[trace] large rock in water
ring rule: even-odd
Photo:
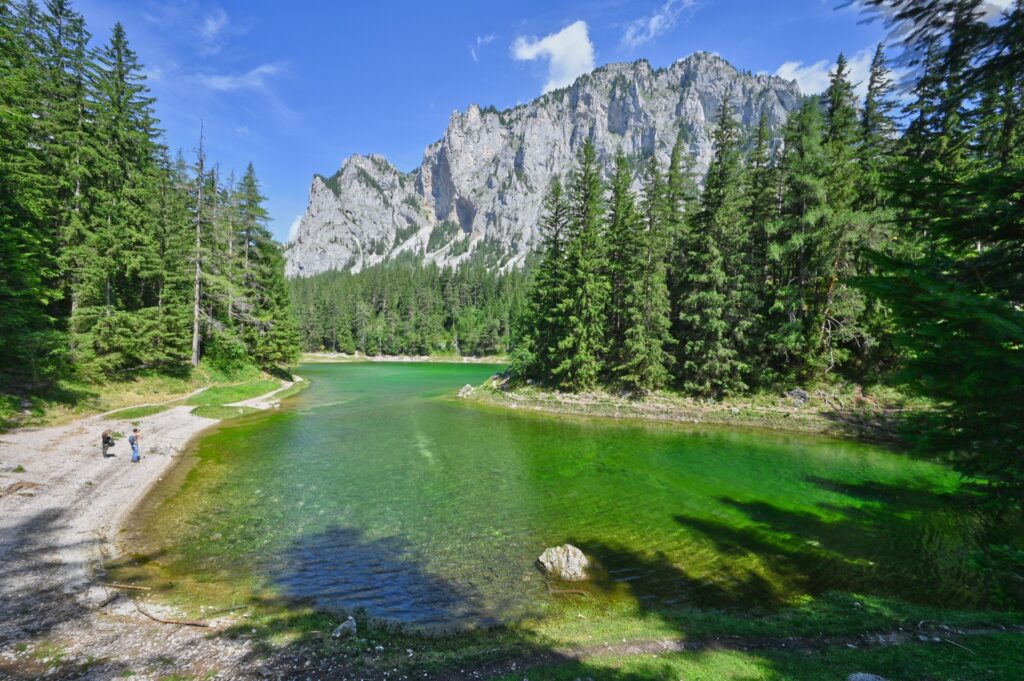
[[[580,549],[570,544],[545,549],[539,557],[538,562],[546,574],[567,582],[585,581],[588,577],[586,571],[590,564],[587,558]]]
[[[658,70],[644,60],[606,65],[579,77],[571,86],[547,93],[532,101],[503,111],[471,105],[463,112],[454,112],[441,139],[425,148],[420,166],[405,173],[382,156],[351,156],[332,177],[315,176],[310,189],[308,207],[285,251],[287,277],[302,277],[336,269],[357,271],[385,260],[413,256],[444,266],[455,266],[476,255],[488,266],[505,270],[521,266],[538,240],[537,226],[545,195],[554,178],[566,182],[583,141],[592,139],[601,165],[608,171],[618,150],[633,162],[654,155],[664,170],[680,130],[695,173],[702,178],[712,158],[714,129],[723,99],[730,98],[737,122],[748,128],[756,126],[763,111],[776,140],[789,113],[801,104],[797,83],[774,76],[740,71],[715,54],[699,52]]]

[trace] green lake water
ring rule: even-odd
[[[133,532],[139,553],[155,554],[166,571],[208,583],[245,581],[264,593],[311,600],[319,607],[342,613],[362,609],[371,616],[416,627],[460,627],[510,621],[542,612],[551,597],[533,562],[545,547],[571,542],[598,560],[594,583],[584,586],[594,599],[630,599],[695,607],[770,608],[828,591],[854,592],[941,606],[983,607],[986,590],[967,561],[983,529],[983,521],[955,501],[960,479],[946,468],[861,444],[769,432],[552,417],[481,407],[451,398],[463,384],[481,384],[496,368],[479,364],[309,364],[298,371],[313,384],[277,410],[227,421],[194,444],[192,468],[149,499]]]

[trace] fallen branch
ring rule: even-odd
[[[208,623],[188,620],[170,620],[159,618],[149,613],[141,608],[138,603],[133,601],[133,604],[138,612],[150,619],[159,623],[190,626],[207,628],[210,626]]]
[[[109,588],[122,589],[134,590],[147,591],[153,590],[149,587],[130,585],[114,583],[101,583],[98,585]]]
[[[977,653],[966,646],[965,646],[950,639],[946,638],[940,639],[945,642],[963,649],[967,651],[973,655]]]

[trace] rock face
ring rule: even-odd
[[[570,544],[566,544],[562,546],[545,549],[539,557],[537,562],[546,574],[567,582],[575,582],[587,580],[586,570],[590,564],[587,558],[580,549]]]
[[[634,161],[655,155],[664,168],[678,132],[682,131],[696,172],[703,176],[712,155],[711,136],[721,101],[728,96],[742,125],[755,126],[763,110],[774,132],[779,131],[788,113],[798,106],[801,96],[795,81],[740,72],[723,59],[708,53],[696,53],[664,69],[653,69],[645,60],[607,65],[580,77],[572,86],[547,93],[532,102],[503,111],[471,105],[465,112],[454,112],[443,138],[426,148],[421,165],[410,173],[402,173],[381,156],[351,156],[331,178],[316,176],[311,186],[308,208],[286,250],[286,275],[307,276],[334,269],[355,270],[409,253],[443,265],[456,265],[474,255],[492,267],[507,269],[521,265],[534,243],[544,195],[554,178],[565,179],[584,140],[591,138],[606,169],[618,149]]]

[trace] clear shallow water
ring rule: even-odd
[[[227,422],[195,445],[196,463],[183,482],[153,497],[141,517],[139,552],[155,555],[168,571],[209,582],[249,579],[271,594],[311,599],[322,608],[344,611],[359,609],[386,620],[425,628],[488,624],[539,613],[551,598],[533,563],[544,547],[572,541],[601,564],[590,590],[594,599],[624,598],[701,607],[767,608],[833,589],[945,606],[982,606],[985,590],[965,560],[982,529],[982,520],[953,501],[959,480],[950,470],[859,444],[771,433],[548,417],[484,408],[449,399],[464,383],[480,384],[495,368],[470,364],[370,364],[306,365],[299,372],[314,382],[281,410]]]

